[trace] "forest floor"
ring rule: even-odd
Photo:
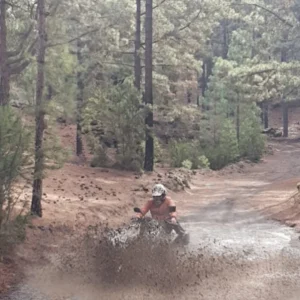
[[[300,198],[296,186],[300,179],[300,130],[296,112],[291,119],[291,138],[285,139],[269,140],[269,149],[274,153],[266,155],[258,164],[243,162],[229,166],[219,172],[207,171],[198,171],[190,176],[190,188],[177,192],[169,191],[176,202],[182,225],[191,233],[191,242],[187,250],[186,257],[177,262],[171,260],[172,267],[169,276],[156,275],[160,282],[154,284],[149,276],[136,279],[133,267],[122,271],[127,279],[132,278],[130,284],[115,280],[113,287],[95,281],[93,272],[85,268],[80,276],[65,265],[76,264],[81,266],[86,257],[76,239],[90,225],[108,223],[111,228],[130,221],[133,206],[139,206],[150,197],[150,188],[154,182],[166,182],[170,185],[175,177],[185,178],[187,174],[179,170],[159,169],[151,175],[96,168],[91,168],[84,163],[73,159],[60,170],[49,171],[44,184],[44,218],[34,219],[27,231],[26,241],[17,248],[16,255],[0,263],[0,299],[20,300],[31,299],[175,299],[236,300],[241,299],[284,300],[295,300],[300,298],[299,284],[300,274],[300,244],[298,231],[300,231]],[[75,131],[73,126],[64,126],[59,130],[65,145],[73,145]],[[134,261],[145,260],[146,268],[151,268],[151,261],[146,259],[143,253],[137,252]],[[30,186],[24,190],[21,200],[25,201],[30,199]],[[67,262],[61,258],[68,252],[72,252],[73,258]],[[274,113],[272,126],[276,126],[281,118]],[[166,262],[169,258],[166,250],[161,256]],[[10,293],[4,293],[8,288]]]

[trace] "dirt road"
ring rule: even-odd
[[[215,300],[295,300],[300,298],[299,282],[300,278],[300,242],[295,230],[267,218],[265,213],[271,210],[267,207],[276,207],[296,192],[296,184],[300,179],[300,141],[284,141],[273,145],[275,155],[266,157],[264,162],[220,175],[207,176],[199,175],[194,177],[191,188],[187,192],[173,195],[181,212],[182,225],[191,233],[191,243],[182,263],[175,263],[170,269],[172,282],[168,283],[168,279],[158,276],[159,284],[165,280],[164,290],[146,284],[147,278],[135,286],[134,282],[126,286],[116,281],[113,289],[93,279],[86,280],[89,274],[76,275],[69,273],[63,275],[52,272],[52,267],[29,269],[26,280],[9,295],[2,299],[12,300],[67,299],[89,300],[96,299],[196,299]],[[143,253],[138,253],[134,259],[143,260]],[[133,268],[126,275],[135,279]],[[52,255],[51,263],[58,254]],[[151,268],[149,264],[144,268]]]

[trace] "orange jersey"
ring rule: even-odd
[[[171,217],[175,217],[176,219],[176,212],[171,212],[170,214],[169,207],[171,206],[175,206],[175,204],[173,200],[171,198],[167,197],[166,198],[162,204],[158,207],[155,206],[153,200],[149,200],[141,210],[143,216],[147,214],[148,211],[150,211],[152,218],[158,220],[164,220]]]

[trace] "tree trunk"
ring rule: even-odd
[[[283,121],[283,137],[288,137],[288,133],[289,129],[288,127],[289,123],[288,114],[288,104],[283,99],[282,103],[282,107]]]
[[[9,101],[10,84],[9,79],[9,72],[7,62],[7,37],[6,16],[6,1],[4,0],[0,0],[0,105],[7,105]]]
[[[198,71],[197,71],[196,75],[197,73],[197,103],[196,103],[199,108],[200,106],[200,98],[201,92],[200,94],[201,88],[201,83],[202,75],[200,78],[200,75]]]
[[[269,121],[268,123],[269,119],[268,121],[269,106],[268,103],[263,103],[263,117],[264,127],[266,130],[269,126]]]
[[[207,74],[206,76],[207,72],[206,73],[207,69],[207,66],[206,61],[203,61],[202,68],[202,76],[201,80],[202,82],[201,86],[202,90],[201,88],[202,97],[206,96],[205,95],[206,90],[207,86]]]
[[[238,99],[238,101],[236,111],[236,129],[237,139],[239,143],[240,137],[240,104]]]
[[[78,64],[77,79],[77,116],[76,121],[77,125],[76,136],[76,155],[80,157],[83,153],[82,130],[81,124],[82,120],[82,108],[84,99],[84,85],[83,76],[81,71],[82,65],[82,55],[81,51],[82,47],[82,43],[80,39],[77,42],[77,60]]]
[[[5,194],[3,182],[0,182],[0,230],[5,217],[5,213],[4,209],[5,209],[4,205],[5,201]]]
[[[203,112],[207,110],[207,106],[206,106],[204,101],[205,99],[205,94],[207,86],[207,65],[205,60],[204,59],[202,66],[202,75],[200,80],[198,80],[202,83],[200,83],[201,87],[202,103],[201,107]]]
[[[263,106],[263,102],[256,102],[256,104],[260,109],[260,115],[261,123],[263,126],[264,122],[264,115]]]
[[[191,90],[187,90],[187,103],[190,104],[191,104],[192,100],[192,94]]]
[[[31,209],[32,214],[39,215],[37,216],[42,217],[42,207],[41,203],[42,197],[42,183],[43,185],[42,176],[44,165],[43,140],[44,131],[45,127],[45,109],[43,101],[44,81],[45,54],[46,48],[46,29],[45,6],[45,0],[38,0],[37,8],[38,12],[38,43],[37,66],[36,95],[36,121],[35,144],[35,158],[34,177],[32,198]]]
[[[283,96],[281,100],[282,107],[282,111],[283,129],[283,135],[284,137],[288,137],[288,128],[289,124],[288,115],[288,106]],[[284,45],[281,50],[281,62],[287,62],[288,60],[288,50],[287,46]],[[287,41],[288,37],[288,33],[286,30],[283,34],[283,40],[284,42]]]
[[[223,59],[227,59],[228,57],[229,44],[228,37],[228,21],[224,19],[221,23],[222,31],[222,37],[223,41],[222,50],[222,57]]]
[[[201,86],[202,98],[204,99],[206,91],[207,91],[209,78],[212,74],[213,63],[212,58],[209,57],[203,61],[202,67]],[[202,103],[202,111],[209,110],[209,105],[205,105],[205,103]]]
[[[140,91],[141,87],[141,59],[140,55],[141,43],[141,0],[136,0],[136,24],[135,43],[135,50],[134,57],[135,61],[134,66],[135,79],[134,83],[136,88]]]
[[[153,128],[153,84],[152,80],[153,72],[152,58],[153,36],[153,22],[152,17],[153,13],[152,0],[146,0],[146,8],[145,31],[145,85],[145,101],[146,105],[149,105],[147,115],[145,121],[146,129],[146,133],[145,156],[144,167],[145,171],[153,171],[154,165],[154,151]]]

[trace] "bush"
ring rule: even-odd
[[[163,163],[166,158],[166,154],[164,150],[166,149],[163,149],[159,140],[155,135],[154,137],[154,157],[155,163]],[[141,144],[141,147],[143,151],[143,156],[144,158],[145,142],[144,140]]]
[[[107,150],[104,145],[100,144],[97,145],[96,142],[95,145],[93,147],[93,153],[94,155],[90,164],[91,167],[108,167],[109,165],[109,159],[107,154]]]
[[[91,143],[95,143],[93,147],[94,151],[99,148],[98,145],[101,144],[101,149],[105,148],[105,140],[114,138],[116,146],[115,166],[127,170],[132,170],[141,169],[143,164],[143,156],[142,143],[144,139],[144,110],[141,105],[141,97],[131,82],[125,81],[124,83],[114,86],[107,87],[100,91],[98,95],[88,100],[84,113],[84,127],[87,132],[92,132],[91,125],[92,121],[97,121],[101,120],[101,123],[93,133],[97,138],[90,141]]]
[[[189,143],[183,142],[172,141],[169,146],[169,153],[171,161],[171,166],[177,168],[181,167],[183,162],[190,159],[191,147],[191,146]]]
[[[19,215],[18,216],[2,225],[0,232],[0,255],[6,255],[10,253],[14,246],[18,244],[19,243],[24,241],[26,236],[26,227],[29,221],[29,216],[27,215],[23,216]]]
[[[254,162],[258,161],[262,156],[264,152],[265,146],[265,139],[261,132],[260,122],[257,110],[254,106],[254,108],[247,110],[246,115],[243,119],[240,129],[240,133],[239,150],[241,157],[245,157]]]
[[[193,165],[191,161],[189,160],[184,160],[182,163],[182,167],[187,169],[190,170],[191,170]]]
[[[210,168],[210,163],[208,159],[205,155],[202,155],[198,157],[198,164],[197,162],[198,168],[203,168],[205,169]]]
[[[200,143],[196,142],[179,142],[173,141],[170,145],[169,149],[169,153],[171,161],[171,167],[184,167],[188,169],[192,169],[209,168],[210,164],[209,161],[205,155],[203,155],[203,151],[200,145]]]
[[[13,218],[13,210],[17,200],[15,199],[16,195],[16,191],[15,189],[17,181],[20,177],[24,177],[27,173],[31,171],[29,157],[30,159],[29,148],[30,135],[23,125],[20,117],[14,113],[12,109],[8,106],[0,106],[0,233],[2,241],[1,245],[5,239],[16,236],[12,232],[20,232],[18,225],[21,217]],[[27,165],[27,169],[23,167]]]
[[[205,150],[206,157],[207,157],[210,163],[210,167],[215,170],[220,169],[224,167],[228,164],[234,162],[238,159],[239,155],[239,151],[238,144],[235,127],[232,122],[228,119],[224,120],[224,121],[219,134],[218,140],[214,146],[207,147]]]

